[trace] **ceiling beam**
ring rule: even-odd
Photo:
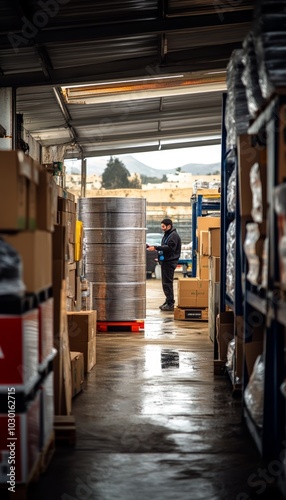
[[[187,139],[189,137],[193,136],[199,137],[203,135],[215,135],[221,132],[221,121],[219,116],[217,122],[218,123],[204,123],[200,125],[196,124],[192,127],[180,129],[157,131],[151,131],[129,134],[113,134],[109,136],[99,132],[98,137],[96,134],[92,137],[78,137],[77,140],[82,146],[87,145],[96,145],[100,146],[106,144],[126,144],[134,142],[147,141],[152,142],[156,140],[172,140],[175,138]]]
[[[238,24],[247,22],[251,23],[253,19],[253,7],[247,7],[237,11],[234,7],[233,11],[227,12],[222,9],[217,13],[215,7],[211,13],[185,16],[170,18],[138,21],[96,25],[94,22],[87,24],[78,24],[71,26],[48,26],[42,29],[38,29],[33,40],[23,36],[25,26],[23,25],[21,30],[10,27],[10,30],[1,32],[0,39],[0,49],[5,49],[13,44],[9,31],[13,31],[13,35],[21,37],[22,45],[28,46],[34,43],[45,45],[52,43],[59,43],[93,41],[104,39],[110,40],[118,37],[122,37],[126,38],[131,37],[149,35],[160,35],[166,33],[173,33],[205,27],[210,27],[220,25]]]
[[[158,142],[158,144],[145,146],[130,146],[122,148],[107,148],[103,150],[96,149],[88,151],[84,151],[84,155],[86,158],[106,156],[115,155],[128,154],[132,154],[144,152],[162,151],[166,150],[181,149],[185,148],[207,146],[214,145],[218,145],[222,142],[220,137],[214,137],[210,138],[206,137],[205,139],[201,140],[196,140],[180,143],[174,142],[166,144],[162,144]],[[72,159],[80,157],[74,153],[76,152],[66,152],[65,159]]]
[[[182,109],[166,111],[144,112],[138,113],[130,111],[128,114],[124,115],[123,113],[116,115],[106,115],[103,117],[90,116],[83,118],[78,118],[72,119],[68,122],[74,127],[80,127],[103,126],[105,127],[119,125],[127,125],[139,123],[149,123],[155,121],[159,121],[189,119],[207,118],[211,119],[213,117],[221,117],[221,106],[219,102],[218,105],[211,106],[207,109],[203,108],[200,110],[196,108],[194,114],[194,108],[186,109],[182,110]],[[205,99],[205,96],[200,96],[199,99]]]

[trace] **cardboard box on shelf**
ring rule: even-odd
[[[0,194],[1,205],[0,218],[0,230],[23,230],[27,228],[28,224],[28,214],[27,210],[28,202],[28,183],[31,179],[32,175],[32,166],[29,157],[21,151],[0,151],[0,169],[1,173]]]
[[[68,313],[68,327],[70,340],[71,342],[74,340],[78,342],[88,342],[93,339],[96,335],[96,331],[97,327],[96,325],[97,319],[97,314],[95,310],[88,311],[75,311],[71,313]]]
[[[209,235],[208,231],[204,231],[204,230],[200,232],[200,244],[199,251],[200,255],[209,255]]]
[[[50,231],[54,231],[54,225],[56,221],[56,207],[55,203],[56,195],[56,185],[52,176],[45,171],[42,167],[39,167],[39,183],[37,191],[37,228],[43,230]]]
[[[252,192],[250,184],[250,171],[254,163],[258,162],[261,167],[261,174],[264,187],[263,189],[264,207],[264,219],[266,214],[266,148],[263,146],[259,146],[253,147],[251,142],[253,138],[249,135],[246,134],[238,136],[238,173],[239,191],[240,197],[239,201],[240,209],[240,215],[243,217],[251,217],[252,205]]]
[[[208,242],[209,248],[209,255],[215,257],[220,257],[220,228],[210,228],[208,232],[208,236],[209,240]]]
[[[83,390],[84,376],[84,357],[83,353],[71,351],[70,353],[71,359],[71,363],[72,385],[72,397],[74,397],[78,394]]]
[[[52,244],[51,233],[37,230],[35,231],[23,231],[16,234],[3,234],[2,236],[7,243],[14,247],[22,258],[23,270],[23,280],[26,287],[26,292],[30,293],[34,293],[51,286],[52,284]]]
[[[79,341],[76,339],[70,338],[70,349],[73,351],[82,352],[84,356],[84,372],[87,373],[91,371],[93,367],[96,363],[96,337],[93,337],[89,342]]]
[[[210,258],[209,256],[209,280],[213,283],[220,282],[220,257],[215,257],[211,256]]]
[[[28,182],[27,200],[28,206],[27,205],[28,219],[28,223],[27,228],[30,230],[35,230],[37,227],[37,193],[39,181],[39,167],[37,163],[30,159],[31,167],[31,171],[32,173],[31,178]]]
[[[209,278],[209,257],[206,255],[197,255],[197,277],[201,280],[208,280]]]
[[[178,278],[178,293],[178,307],[186,308],[191,307],[208,307],[208,280],[201,280],[197,278]]]
[[[197,224],[198,244],[198,249],[200,248],[201,242],[200,237],[201,231],[208,231],[210,227],[211,228],[216,227],[214,228],[220,227],[220,217],[201,216],[197,218]]]

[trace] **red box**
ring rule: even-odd
[[[39,314],[38,309],[33,309],[20,315],[4,314],[0,311],[0,391],[8,386],[12,386],[22,390],[29,385],[33,385],[38,375],[39,337]]]
[[[39,304],[39,364],[42,364],[48,356],[52,355],[53,345],[53,299],[52,297]]]
[[[40,455],[39,445],[40,431],[40,392],[38,392],[33,401],[29,403],[24,413],[15,414],[15,428],[11,422],[8,428],[8,414],[0,414],[0,482],[5,483],[8,488],[13,485],[6,482],[13,479],[12,473],[15,472],[15,483],[27,483],[30,474],[34,466],[39,459]],[[11,432],[15,432],[15,435],[11,437]],[[14,472],[11,467],[15,467]]]

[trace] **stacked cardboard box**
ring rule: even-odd
[[[83,353],[84,368],[84,372],[87,373],[92,369],[96,362],[96,345],[97,315],[95,310],[89,310],[91,311],[68,312],[68,330],[70,347],[71,351]]]
[[[174,313],[174,319],[183,320],[207,320],[208,292],[208,280],[203,280],[196,278],[187,278],[179,277],[177,281],[177,293],[178,307],[175,308]]]
[[[52,439],[54,411],[53,375],[51,362],[54,356],[53,345],[52,249],[52,233],[54,229],[56,210],[54,205],[56,189],[54,181],[38,164],[21,151],[0,151],[1,180],[0,189],[1,210],[0,215],[0,244],[2,259],[0,278],[0,330],[2,335],[0,341],[0,423],[2,440],[0,446],[3,468],[7,454],[7,390],[11,392],[11,401],[13,401],[13,391],[17,391],[16,422],[15,437],[19,446],[15,467],[17,471],[16,482],[26,482],[48,441]]]

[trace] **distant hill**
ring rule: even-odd
[[[165,175],[176,173],[177,168],[167,170],[152,168],[134,158],[132,155],[121,155],[120,159],[130,173],[136,173],[150,177],[154,177],[160,179]],[[220,171],[220,163],[206,164],[194,164],[190,163],[180,167],[182,172],[186,172],[195,175],[205,175],[212,174],[215,172]],[[87,175],[102,175],[107,165],[108,159],[101,157],[97,157],[93,158],[89,158],[87,162]],[[80,162],[73,162],[72,166],[67,169],[67,173],[78,174],[80,173]]]

